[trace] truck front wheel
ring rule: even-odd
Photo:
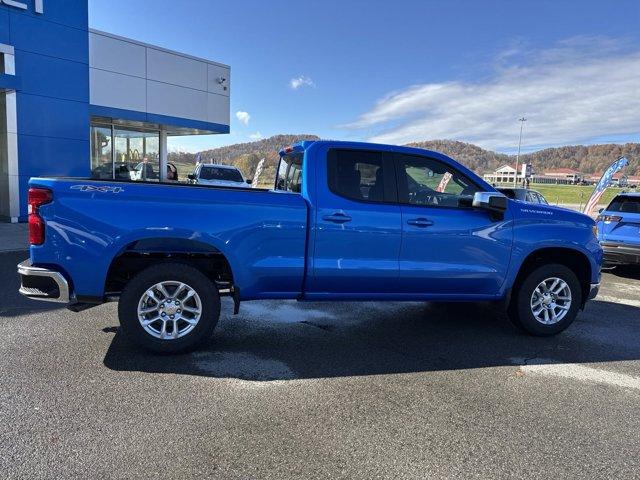
[[[558,264],[546,264],[530,271],[512,294],[511,303],[509,307],[509,317],[516,326],[533,335],[540,336],[548,336],[556,334],[567,328],[575,319],[582,304],[582,292],[580,284],[574,272],[564,265]]]
[[[125,334],[137,344],[145,349],[159,353],[178,353],[188,351],[200,345],[211,337],[220,315],[220,299],[215,285],[200,271],[188,265],[176,263],[162,263],[143,270],[130,280],[121,294],[118,307],[119,320]]]

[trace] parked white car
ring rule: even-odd
[[[151,162],[144,161],[137,164],[133,169],[128,172],[129,179],[135,181],[139,181],[160,180],[159,173],[155,171]],[[178,174],[177,167],[172,163],[168,163],[167,168],[166,181],[178,181]]]
[[[135,166],[133,170],[130,171],[130,179],[134,181],[159,180],[158,172],[154,171],[153,164],[147,161],[142,161]]]
[[[194,183],[200,185],[210,185],[231,187],[246,188],[247,184],[251,184],[251,180],[246,180],[239,169],[233,166],[217,164],[199,164],[196,168],[193,174],[189,174],[189,179]]]

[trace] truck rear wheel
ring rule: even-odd
[[[163,263],[146,268],[129,281],[121,295],[118,307],[119,320],[125,334],[137,344],[145,349],[159,353],[176,353],[185,352],[195,348],[211,337],[220,315],[220,299],[215,285],[200,271],[188,265],[176,263]]]
[[[580,284],[574,272],[562,264],[547,264],[530,271],[513,293],[508,313],[510,318],[514,324],[528,333],[537,336],[548,336],[556,334],[567,328],[575,319],[582,304],[582,292]]]

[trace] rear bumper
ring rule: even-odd
[[[604,261],[605,265],[640,265],[640,246],[625,244],[614,242],[603,242],[601,243],[604,253]]]
[[[70,303],[71,301],[69,284],[63,275],[58,271],[33,266],[30,260],[25,260],[17,266],[18,273],[21,279],[21,285],[19,292],[23,295],[34,300],[38,300],[62,303]]]

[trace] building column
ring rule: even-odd
[[[167,127],[161,126],[160,130],[159,143],[159,157],[160,181],[167,181],[167,167],[168,159],[167,140],[168,138],[166,128]]]
[[[17,223],[20,215],[20,179],[19,174],[18,151],[17,116],[17,108],[16,99],[17,95],[15,91],[6,92],[6,110],[8,130],[6,134],[7,143],[8,177],[9,207],[9,215],[11,223]]]
[[[17,103],[15,90],[7,90],[2,94],[2,104],[0,108],[0,137],[0,178],[0,196],[0,216],[7,218],[13,223],[18,222],[20,211],[20,199],[18,153],[17,122]],[[8,75],[15,75],[15,58],[14,49],[11,45],[0,44],[0,55],[2,59],[0,65],[4,67],[0,73]]]

